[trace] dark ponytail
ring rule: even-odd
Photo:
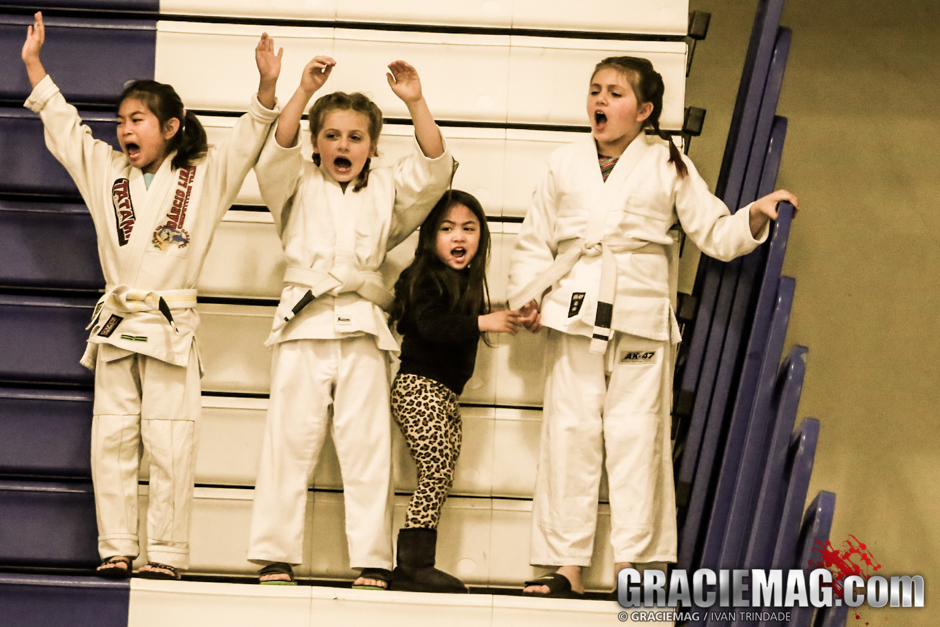
[[[167,147],[170,152],[177,151],[170,165],[175,169],[188,167],[205,157],[208,151],[208,142],[205,130],[195,114],[185,110],[182,101],[172,86],[150,80],[138,80],[127,85],[121,95],[118,106],[129,98],[138,99],[157,117],[162,129],[175,117],[180,123],[179,129],[168,141]]]
[[[685,178],[688,174],[688,169],[682,158],[681,154],[669,135],[660,129],[659,120],[663,107],[664,83],[661,75],[656,71],[649,60],[636,57],[623,56],[619,57],[609,57],[601,61],[595,68],[591,78],[603,69],[613,69],[622,73],[627,79],[633,89],[639,106],[649,102],[653,107],[653,111],[645,121],[643,126],[649,126],[656,135],[668,143],[670,155],[669,162],[673,164],[680,178]]]

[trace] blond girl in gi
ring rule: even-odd
[[[389,392],[387,354],[398,349],[382,311],[393,303],[378,271],[388,252],[417,228],[447,188],[453,171],[453,161],[424,99],[417,71],[402,60],[389,64],[388,86],[407,105],[416,131],[412,154],[390,167],[370,169],[383,123],[380,109],[364,95],[338,92],[318,98],[309,113],[314,162],[302,159],[298,125],[309,100],[327,81],[337,61],[320,55],[307,64],[297,90],[286,106],[256,168],[262,196],[274,217],[287,259],[285,282],[268,345],[273,348],[271,397],[254,505],[248,559],[262,566],[261,583],[294,583],[293,566],[301,564],[308,484],[330,427],[343,475],[347,542],[352,569],[362,569],[353,587],[387,589],[391,576],[391,467]]]

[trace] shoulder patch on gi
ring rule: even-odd
[[[99,336],[107,338],[111,336],[117,327],[123,320],[125,318],[113,314],[102,327],[98,334]]]
[[[130,194],[129,181],[127,178],[121,178],[114,181],[112,188],[112,199],[116,222],[116,226],[118,241],[120,246],[126,245],[130,238],[135,221],[135,216]]]
[[[644,364],[651,363],[655,357],[657,351],[653,350],[654,351],[626,351],[618,362],[621,364]]]
[[[586,293],[584,292],[576,292],[572,294],[571,300],[569,305],[568,318],[578,315],[583,304]]]

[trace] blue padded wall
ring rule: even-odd
[[[97,298],[91,297],[80,298],[30,297],[0,294],[0,319],[4,320],[0,328],[0,344],[5,348],[0,353],[0,380],[39,383],[59,383],[91,385],[94,374],[78,363],[85,349],[87,336],[85,328],[90,322]]]
[[[100,562],[97,547],[97,531],[94,498],[91,482],[64,483],[44,481],[0,480],[0,565],[13,566],[92,568]]]
[[[46,148],[42,123],[39,117],[27,109],[5,107],[0,109],[0,192],[65,196],[79,198],[77,188],[66,170]],[[95,138],[107,141],[118,150],[114,114],[80,112],[83,120],[91,130]]]
[[[105,20],[44,17],[48,37],[42,51],[42,61],[45,68],[71,103],[111,104],[116,102],[127,80],[154,78],[156,35],[156,20]],[[32,90],[25,70],[19,59],[28,26],[33,23],[32,15],[0,15],[0,58],[10,61],[0,65],[0,100],[25,100]]]
[[[128,621],[130,586],[128,581],[113,582],[87,577],[0,574],[0,625],[12,627],[126,627]]]
[[[0,388],[0,475],[91,477],[90,460],[93,396],[91,392],[81,391],[39,390]]]
[[[0,200],[0,286],[57,288],[88,290],[97,290],[104,287],[105,283],[97,253],[96,234],[89,212],[82,204],[42,203]]]

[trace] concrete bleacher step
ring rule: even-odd
[[[448,625],[458,627],[533,627],[610,625],[622,609],[615,601],[601,601],[542,599],[486,594],[431,594],[388,591],[384,592],[302,585],[294,587],[202,582],[159,582],[135,579],[131,583],[131,597],[128,627],[162,627],[169,624],[178,627],[203,627],[207,625],[225,625],[229,627],[255,627],[260,624],[268,624],[275,618],[280,627],[312,627],[355,624],[412,627]]]
[[[450,497],[443,508],[438,537],[437,563],[440,568],[458,577],[471,586],[516,588],[524,581],[542,574],[544,570],[529,565],[528,558],[532,503],[527,500]],[[254,576],[259,567],[246,561],[252,506],[253,491],[249,489],[196,487],[191,536],[191,573],[205,575]],[[343,494],[334,492],[312,491],[308,493],[305,523],[304,563],[294,569],[298,577],[326,580],[354,580],[358,572],[350,569],[346,542]],[[601,503],[599,508],[593,565],[585,571],[585,587],[592,592],[610,590],[613,585],[613,556],[609,541],[610,529],[609,508]],[[393,524],[394,534],[403,524],[409,496],[399,495],[395,497]],[[141,524],[141,554],[135,562],[135,568],[147,562],[145,525]],[[146,520],[148,486],[140,485],[140,519]]]
[[[688,0],[660,0],[655,3],[610,4],[597,0],[588,0],[579,4],[579,11],[573,11],[567,0],[491,0],[475,3],[441,3],[434,0],[406,0],[390,3],[379,0],[365,0],[352,3],[335,0],[321,0],[299,4],[294,0],[274,0],[260,4],[251,0],[232,0],[222,3],[205,0],[162,0],[159,4],[159,13],[166,14],[225,17],[256,17],[326,21],[378,23],[408,25],[437,25],[446,26],[615,32],[619,35],[640,34],[684,36],[687,30]],[[126,0],[126,4],[133,7],[143,3],[139,0]]]

